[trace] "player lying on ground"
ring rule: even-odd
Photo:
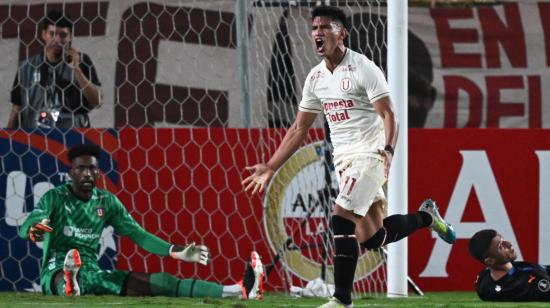
[[[49,190],[40,200],[21,227],[19,231],[20,236],[35,241],[44,240],[42,267],[40,275],[42,292],[46,294],[71,296],[88,294],[105,295],[153,296],[159,295],[182,297],[218,297],[240,296],[247,299],[261,299],[263,291],[263,268],[259,255],[253,251],[242,281],[236,284],[226,286],[211,282],[192,279],[179,279],[167,273],[142,273],[117,270],[107,271],[100,270],[97,259],[100,237],[104,228],[109,225],[113,226],[117,234],[128,237],[139,246],[152,253],[188,262],[194,262],[206,265],[211,257],[206,246],[191,243],[183,246],[171,244],[144,230],[130,215],[116,196],[108,191],[96,188],[96,181],[99,175],[98,162],[100,155],[100,148],[95,145],[80,145],[69,149],[68,156],[71,166],[70,173],[71,183]]]
[[[478,232],[469,240],[469,251],[471,256],[488,267],[481,271],[476,280],[475,285],[476,290],[480,299],[488,301],[550,301],[550,278],[549,265],[542,265],[526,262],[516,262],[517,255],[510,242],[503,239],[501,235],[496,231],[491,229],[486,229]]]
[[[373,62],[364,56],[345,47],[344,40],[348,34],[346,16],[340,8],[320,6],[313,9],[311,35],[314,49],[323,60],[312,69],[306,78],[296,120],[288,130],[282,142],[270,160],[247,168],[252,174],[242,181],[246,191],[261,192],[266,188],[274,174],[308,137],[309,130],[318,114],[323,111],[330,128],[330,138],[334,147],[333,156],[340,189],[332,212],[331,223],[335,243],[334,270],[335,293],[325,307],[338,307],[352,304],[351,295],[359,251],[358,242],[368,249],[375,249],[404,238],[420,228],[429,227],[448,243],[454,243],[456,236],[454,230],[439,215],[437,206],[430,200],[425,201],[417,213],[384,217],[385,197],[382,187],[386,181],[391,164],[398,135],[398,125],[389,96],[389,89],[383,73]]]

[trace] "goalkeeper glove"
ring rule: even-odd
[[[182,260],[188,262],[194,262],[199,263],[205,265],[209,262],[210,256],[209,250],[206,246],[202,245],[197,245],[193,242],[185,246],[173,245],[171,246],[169,252],[170,256],[175,259]]]
[[[28,233],[28,237],[32,242],[36,242],[44,240],[43,239],[44,233],[50,233],[54,230],[49,226],[48,227],[49,219],[46,218],[35,224],[30,227]]]

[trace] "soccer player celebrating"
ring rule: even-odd
[[[469,240],[469,251],[471,256],[482,263],[487,267],[480,272],[476,280],[475,285],[476,290],[480,299],[488,301],[550,301],[550,274],[548,266],[525,262],[519,262],[515,261],[517,257],[516,253],[509,241],[504,240],[500,234],[496,231],[491,229],[486,229],[478,232]]]
[[[183,246],[170,244],[145,230],[132,218],[120,201],[114,194],[96,187],[96,181],[99,175],[98,163],[101,149],[96,145],[78,145],[68,150],[68,159],[71,164],[70,173],[71,182],[48,191],[40,200],[19,230],[19,235],[32,241],[44,240],[42,267],[40,275],[41,285],[43,293],[51,295],[77,296],[86,294],[111,295],[196,297],[219,297],[240,296],[246,299],[261,299],[263,290],[263,268],[259,255],[255,252],[251,252],[251,259],[246,269],[243,279],[237,284],[226,286],[211,282],[192,279],[179,279],[167,273],[141,273],[118,270],[106,271],[101,270],[97,262],[97,254],[101,233],[107,225],[113,226],[116,232],[123,236],[127,236],[139,246],[152,253],[188,262],[194,262],[206,265],[211,257],[207,246],[191,243]]]
[[[455,231],[439,216],[438,209],[432,200],[425,201],[417,213],[405,215],[393,215],[383,219],[386,200],[381,186],[386,182],[398,135],[398,125],[389,96],[388,86],[382,71],[371,61],[364,56],[345,47],[344,40],[347,34],[347,21],[343,11],[335,7],[319,6],[312,11],[312,36],[315,52],[324,59],[311,70],[306,78],[296,119],[287,132],[281,144],[270,160],[247,168],[252,174],[242,181],[245,191],[262,192],[268,184],[276,170],[295,152],[308,136],[308,132],[318,113],[323,111],[330,128],[330,137],[334,146],[333,155],[340,191],[336,199],[332,214],[331,223],[335,244],[334,271],[335,293],[325,307],[352,306],[351,294],[359,251],[357,241],[368,249],[375,249],[403,238],[423,227],[429,227],[448,243],[453,243],[456,238]]]

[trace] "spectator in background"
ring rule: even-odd
[[[42,127],[46,128],[59,127],[63,128],[78,127],[90,127],[88,112],[92,109],[100,106],[102,99],[99,82],[95,68],[90,58],[87,54],[79,52],[71,46],[72,38],[73,23],[68,15],[60,11],[50,11],[43,21],[41,36],[44,43],[44,52],[29,58],[20,65],[15,77],[11,93],[11,101],[12,107],[8,121],[7,128],[29,128]]]

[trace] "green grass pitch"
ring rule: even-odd
[[[104,308],[113,307],[186,307],[307,307],[316,307],[326,301],[320,298],[296,298],[290,297],[283,293],[266,293],[262,301],[246,301],[235,299],[202,299],[155,297],[126,297],[104,296],[85,296],[73,298],[56,297],[33,293],[9,292],[0,292],[0,307],[100,307]],[[374,298],[354,299],[354,307],[501,307],[505,306],[510,307],[524,306],[529,307],[548,307],[548,304],[540,303],[487,303],[480,301],[473,292],[428,292],[425,296],[421,297],[413,295],[407,298],[396,299]]]

